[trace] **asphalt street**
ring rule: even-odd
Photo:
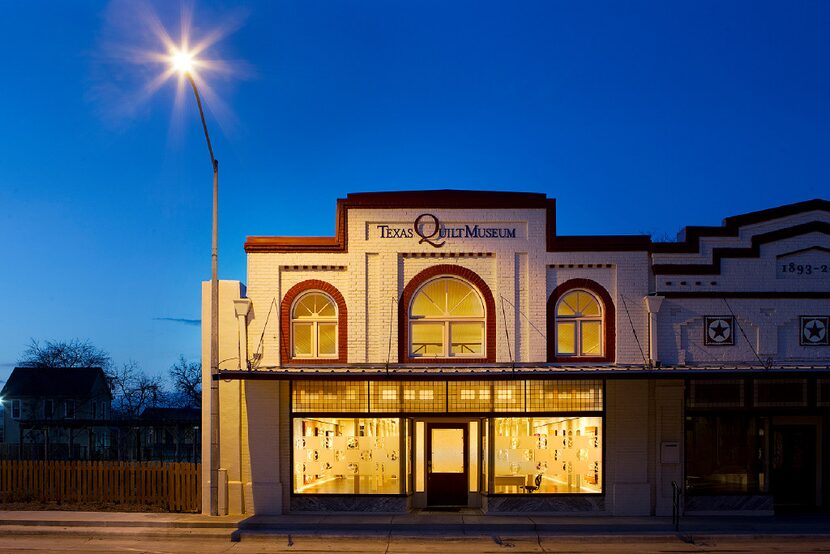
[[[189,553],[297,553],[309,554],[337,552],[345,554],[356,553],[411,554],[434,553],[507,553],[513,554],[534,553],[684,553],[688,552],[771,553],[797,553],[830,552],[830,538],[783,536],[770,537],[730,536],[623,537],[606,537],[480,536],[444,538],[382,537],[322,537],[289,535],[247,538],[239,542],[232,542],[225,538],[168,538],[163,540],[136,536],[108,537],[9,535],[0,538],[0,552],[79,552],[102,553],[106,552]]]

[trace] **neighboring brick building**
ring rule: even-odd
[[[687,512],[767,513],[777,508],[822,506],[830,503],[830,353],[827,328],[830,315],[830,202],[815,200],[729,218],[719,227],[688,227],[677,243],[653,243],[645,236],[561,236],[556,233],[556,203],[542,194],[457,191],[350,194],[338,203],[335,237],[248,237],[248,283],[220,282],[220,362],[221,510],[233,513],[278,513],[308,511],[403,511],[435,506],[478,507],[486,513],[519,512],[666,515],[672,511],[672,482],[683,485]],[[209,284],[203,284],[203,499],[208,507],[210,453]]]

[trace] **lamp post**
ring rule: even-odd
[[[212,238],[211,255],[211,279],[210,283],[211,295],[210,305],[211,309],[210,344],[210,457],[210,515],[219,515],[218,495],[219,443],[219,396],[218,363],[219,333],[218,326],[219,308],[218,265],[218,161],[215,157],[210,139],[199,92],[192,74],[193,60],[191,55],[185,52],[178,52],[173,56],[172,61],[175,69],[188,80],[192,88],[197,104],[213,170]]]

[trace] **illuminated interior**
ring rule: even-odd
[[[300,358],[337,358],[337,312],[336,305],[330,297],[320,292],[310,292],[300,296],[294,304],[291,311],[292,349],[292,356]]]
[[[556,314],[556,343],[557,355],[572,356],[601,356],[603,352],[602,327],[602,312],[601,305],[594,295],[584,290],[573,290],[562,296],[557,303]]]
[[[401,420],[396,418],[294,418],[293,423],[294,492],[320,494],[396,494],[401,492]]]
[[[410,355],[414,357],[480,357],[484,355],[485,308],[480,295],[473,287],[464,281],[451,277],[442,277],[430,281],[421,287],[414,296],[410,308]]]
[[[478,450],[478,438],[479,433],[478,426],[478,421],[470,421],[469,426],[469,492],[478,492],[478,482],[479,478],[478,471],[478,461],[479,457]]]
[[[487,493],[489,490],[489,485],[488,481],[489,469],[488,465],[489,459],[489,438],[490,432],[489,419],[484,419],[482,422],[481,451],[480,459],[481,461],[481,479],[482,491],[480,492]]]
[[[464,430],[457,428],[432,428],[430,459],[432,464],[431,472],[435,473],[464,473],[465,468],[464,457]]]
[[[432,451],[433,471],[452,473],[467,465],[469,490],[501,494],[526,493],[540,481],[535,493],[602,493],[602,431],[603,389],[601,380],[447,380],[415,381],[390,379],[381,381],[343,380],[299,380],[291,382],[292,396],[293,491],[300,494],[397,494],[409,492],[425,493],[427,456],[426,423],[443,414],[462,414],[467,421],[467,460],[459,437],[442,437],[441,433],[459,434],[459,429],[433,428]],[[472,413],[522,416],[472,419]],[[402,414],[398,417],[365,417],[374,413],[381,415]],[[440,444],[456,445],[451,452],[440,448]],[[558,412],[570,415],[550,415]]]
[[[425,467],[423,462],[425,459],[425,424],[422,420],[415,423],[415,436],[416,442],[415,456],[416,464],[415,487],[415,491],[421,493],[425,491]]]
[[[292,412],[301,414],[342,413],[467,413],[510,412],[524,413],[579,412],[597,412],[603,409],[602,382],[594,380],[524,380],[451,380],[412,381],[392,380],[376,381],[300,380],[292,382]]]
[[[495,450],[493,474],[494,492],[504,494],[528,492],[525,486],[534,486],[539,481],[539,488],[534,492],[545,493],[602,493],[602,417],[562,417],[550,416],[546,417],[494,418],[495,430],[493,444]]]

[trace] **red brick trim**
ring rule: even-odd
[[[684,231],[685,240],[678,242],[652,242],[650,237],[642,235],[626,236],[556,236],[556,202],[542,194],[484,191],[442,190],[430,190],[347,194],[346,198],[337,200],[335,237],[248,236],[244,245],[245,252],[348,252],[348,210],[352,208],[369,209],[546,209],[546,245],[549,252],[595,251],[649,251],[657,253],[698,253],[701,237],[738,237],[740,227],[812,211],[830,211],[830,201],[816,199],[725,218],[723,226],[687,226]]]
[[[440,189],[434,190],[404,191],[357,193],[348,194],[346,200],[348,207],[369,209],[386,208],[410,208],[483,209],[499,208],[506,209],[523,209],[546,208],[546,194],[539,193]]]
[[[548,224],[555,223],[555,204],[542,193],[533,193],[460,190],[430,190],[365,193],[349,193],[345,199],[337,199],[335,237],[248,236],[244,245],[246,253],[267,252],[348,252],[348,210],[353,209],[547,209]],[[548,235],[556,231],[549,229]]]
[[[296,237],[274,236],[248,236],[244,245],[245,253],[270,252],[348,252],[347,228],[348,212],[343,199],[338,199],[336,207],[336,224],[334,237]]]
[[[332,284],[319,280],[306,280],[291,287],[282,299],[280,311],[280,352],[282,365],[310,365],[338,363],[343,364],[347,363],[347,307],[343,296]],[[290,334],[291,324],[290,310],[296,298],[300,295],[311,290],[318,290],[327,294],[335,300],[338,308],[338,358],[316,359],[304,358],[292,359],[291,354],[291,338]]]
[[[558,285],[549,298],[547,304],[547,358],[549,362],[558,363],[591,362],[615,362],[615,325],[616,319],[614,302],[606,289],[594,281],[587,279],[575,278]],[[557,302],[564,294],[575,289],[583,289],[591,292],[598,296],[603,305],[604,349],[604,355],[591,357],[569,356],[556,356],[556,336],[555,313]]]
[[[405,287],[398,306],[398,331],[399,363],[423,363],[427,364],[446,363],[494,363],[496,359],[496,316],[494,299],[490,288],[478,274],[464,267],[447,264],[440,264],[423,270],[410,280]],[[409,356],[409,338],[408,309],[414,293],[426,282],[440,276],[456,276],[467,281],[481,293],[485,303],[485,326],[486,358],[426,358]]]

